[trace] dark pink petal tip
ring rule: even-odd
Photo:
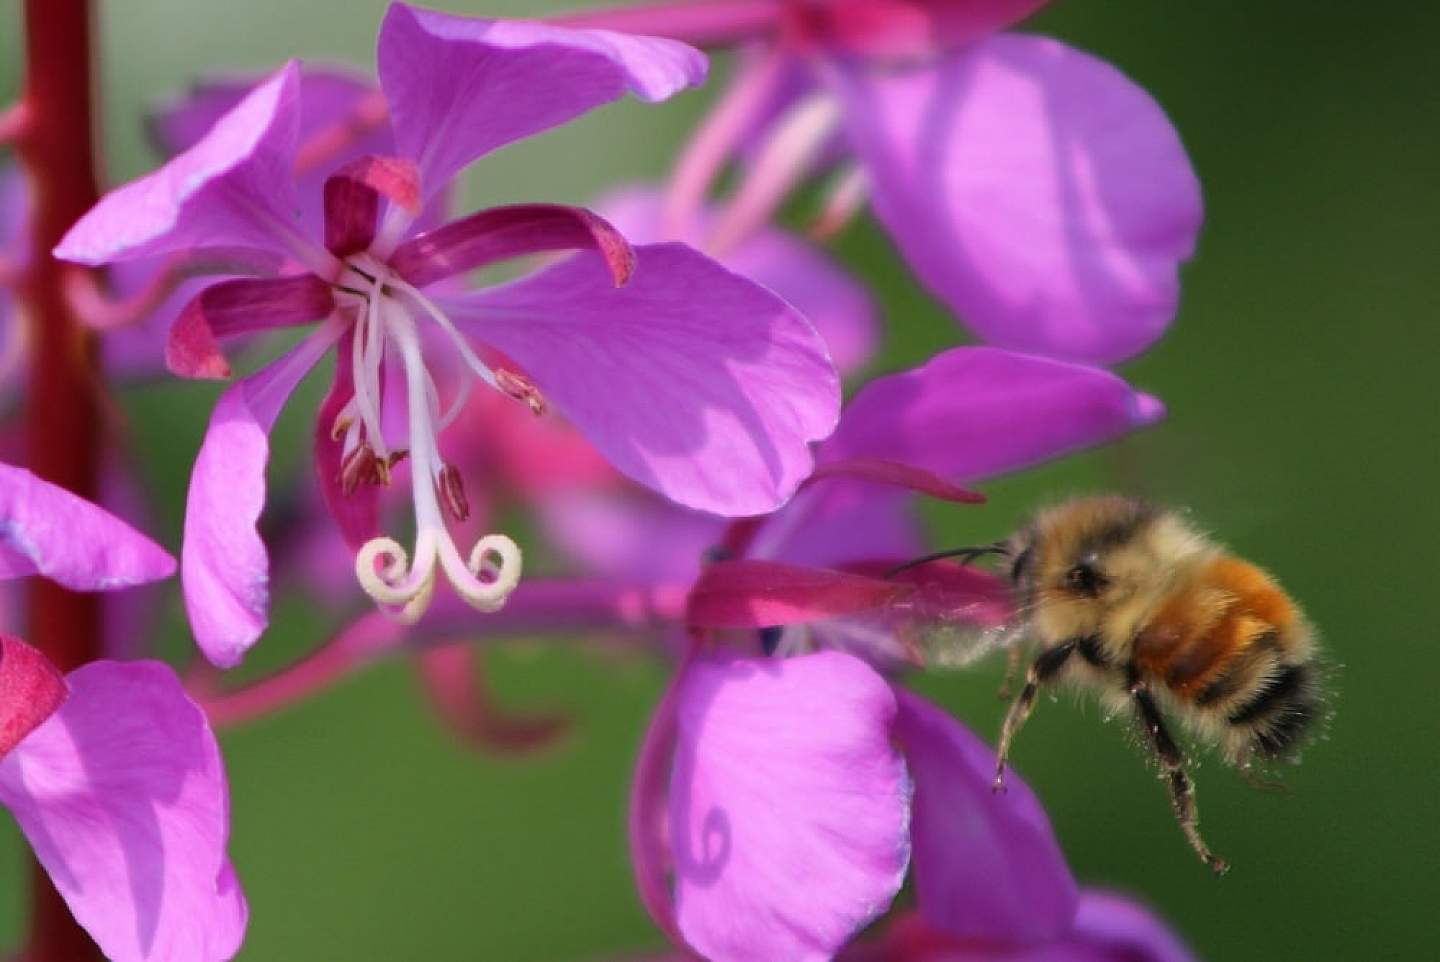
[[[806,485],[821,480],[838,478],[867,481],[899,487],[955,503],[979,504],[986,503],[985,495],[954,484],[934,473],[913,465],[877,458],[852,458],[820,464],[813,473]]]
[[[705,569],[691,593],[687,615],[690,625],[711,628],[751,628],[814,622],[876,609],[890,604],[910,589],[890,581],[845,572],[762,561],[717,562]]]
[[[584,208],[561,205],[531,204],[489,208],[409,240],[397,249],[389,262],[401,277],[420,287],[453,275],[507,259],[537,253],[587,249],[599,252],[617,287],[625,285],[634,271],[636,255],[626,238],[606,220]]]
[[[4,758],[21,741],[60,707],[67,697],[68,688],[59,670],[39,651],[21,640],[0,633],[0,758]]]
[[[312,274],[289,277],[224,281],[206,288],[187,305],[172,327],[166,346],[166,364],[170,371],[182,377],[206,379],[228,378],[232,369],[218,346],[221,338],[273,328],[309,323],[328,315],[335,306],[329,286]]]
[[[380,198],[384,197],[414,217],[420,213],[422,202],[418,170],[413,162],[403,158],[370,155],[359,158],[343,166],[327,179],[324,186],[325,228],[325,246],[339,257],[366,249],[374,238]]]

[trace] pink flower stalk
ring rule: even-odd
[[[93,661],[64,676],[38,651],[20,640],[0,633],[0,800],[11,812],[79,924],[114,962],[218,962],[234,957],[244,936],[248,907],[226,853],[229,826],[228,793],[220,752],[203,712],[189,699],[170,667],[157,662]],[[40,575],[76,591],[111,591],[171,576],[176,562],[158,546],[101,509],[18,468],[0,464],[0,579]]]
[[[1177,312],[1179,264],[1191,256],[1202,218],[1200,188],[1183,146],[1163,111],[1147,93],[1106,62],[1051,39],[1003,32],[1044,5],[1042,0],[688,0],[569,15],[560,22],[637,30],[704,44],[743,47],[741,65],[734,80],[681,159],[668,190],[665,220],[667,236],[690,237],[712,184],[729,160],[743,159],[746,172],[704,247],[732,245],[760,227],[801,179],[827,169],[837,169],[823,228],[830,231],[868,200],[922,283],[984,341],[1011,349],[1094,363],[1110,364],[1138,354],[1161,335]]]
[[[631,247],[617,231],[587,210],[546,205],[493,208],[414,236],[415,225],[461,168],[499,146],[557,125],[629,91],[646,100],[661,100],[703,77],[704,58],[676,42],[530,24],[449,17],[394,4],[380,29],[378,61],[398,156],[366,156],[335,171],[324,184],[324,246],[302,233],[294,214],[301,71],[293,61],[252,91],[201,140],[161,169],[106,196],[60,243],[56,256],[91,265],[175,253],[225,253],[237,264],[281,270],[275,277],[226,281],[208,288],[188,306],[171,331],[167,361],[177,373],[208,378],[230,373],[218,343],[233,336],[324,319],[318,328],[278,360],[234,384],[220,397],[192,476],[181,565],[187,606],[199,646],[217,666],[235,665],[266,625],[268,561],[254,525],[263,503],[268,430],[299,380],[338,343],[335,381],[317,422],[315,457],[330,508],[356,551],[355,573],[371,597],[407,621],[418,618],[430,601],[438,572],[477,610],[495,611],[520,579],[520,549],[505,535],[487,535],[462,555],[446,525],[469,514],[463,479],[440,454],[439,433],[463,404],[464,393],[442,406],[432,369],[462,363],[475,378],[539,412],[553,404],[622,472],[685,505],[725,515],[762,513],[785,501],[810,470],[808,443],[830,432],[839,406],[836,374],[813,328],[782,300],[679,244]],[[450,295],[431,285],[485,264],[528,253],[575,249],[583,253],[508,285]],[[376,493],[408,459],[417,532],[413,553],[376,532]]]

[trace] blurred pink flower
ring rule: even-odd
[[[672,36],[700,44],[742,46],[741,67],[717,106],[698,131],[671,181],[664,220],[666,236],[689,236],[710,187],[728,160],[741,157],[746,171],[705,246],[729,247],[765,223],[794,186],[808,175],[838,166],[827,221],[842,222],[867,198],[922,283],[984,341],[1003,347],[1093,363],[1111,364],[1139,353],[1161,335],[1177,312],[1179,264],[1191,256],[1202,218],[1201,190],[1181,142],[1163,111],[1147,93],[1106,62],[1049,38],[1001,32],[1042,7],[1045,0],[698,0],[581,12],[561,20]]]
[[[216,962],[234,957],[244,936],[248,908],[226,852],[229,827],[228,792],[219,749],[203,712],[189,699],[171,668],[158,662],[92,662],[64,676],[38,651],[18,639],[0,633],[0,802],[8,807],[71,911],[109,958],[121,962]],[[0,464],[0,579],[40,575],[77,591],[109,591],[168,577],[175,571],[174,560],[158,546],[101,509],[18,468]]]
[[[201,141],[154,173],[107,195],[63,240],[56,255],[89,265],[180,252],[222,252],[239,264],[300,269],[271,278],[232,280],[209,287],[188,306],[172,330],[166,356],[173,371],[190,376],[226,376],[220,339],[325,318],[321,326],[280,359],[231,386],[220,398],[192,477],[181,569],[188,611],[201,648],[216,665],[234,666],[264,629],[267,609],[267,556],[253,527],[263,505],[268,430],[301,378],[338,342],[336,378],[317,423],[316,457],[330,508],[358,551],[356,573],[373,598],[411,620],[425,610],[440,568],[460,595],[480,610],[495,610],[519,580],[520,550],[504,535],[487,535],[463,558],[445,522],[470,513],[460,474],[440,456],[438,434],[445,424],[429,364],[462,361],[476,378],[540,411],[551,401],[622,471],[681,503],[723,514],[759,513],[781,504],[810,470],[808,443],[830,432],[839,402],[835,373],[813,328],[780,299],[679,244],[633,248],[609,225],[588,211],[542,204],[490,209],[412,237],[417,219],[461,168],[499,146],[554,126],[628,92],[660,101],[704,76],[703,57],[675,42],[522,23],[455,18],[394,4],[379,39],[379,72],[400,157],[363,157],[332,174],[324,186],[324,247],[302,233],[294,180],[301,75],[292,62],[248,94]],[[588,251],[509,285],[454,296],[420,289],[473,268],[521,254],[579,248]],[[413,558],[391,538],[376,537],[376,489],[408,453],[417,528]],[[404,395],[403,449],[383,416]],[[398,362],[404,390],[385,393],[381,386]]]

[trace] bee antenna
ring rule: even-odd
[[[961,564],[968,564],[983,556],[1008,554],[1008,550],[1004,542],[996,542],[986,545],[965,547],[941,551],[916,558],[889,569],[885,574],[886,579],[910,569],[935,561],[950,558],[961,558]]]

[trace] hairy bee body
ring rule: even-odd
[[[1202,740],[1217,745],[1228,762],[1248,771],[1254,762],[1289,757],[1320,714],[1321,694],[1315,665],[1316,647],[1312,630],[1295,602],[1261,568],[1230,554],[1176,513],[1134,498],[1107,496],[1068,501],[1039,513],[1023,530],[991,550],[1007,557],[1024,635],[1037,652],[1022,690],[1005,719],[1000,742],[999,784],[1012,738],[1030,712],[1039,686],[1066,681],[1093,689],[1117,708],[1132,707],[1168,783],[1176,813],[1193,847],[1219,872],[1226,867],[1200,840],[1191,784],[1183,766],[1184,756],[1166,729],[1166,716],[1176,718]]]

